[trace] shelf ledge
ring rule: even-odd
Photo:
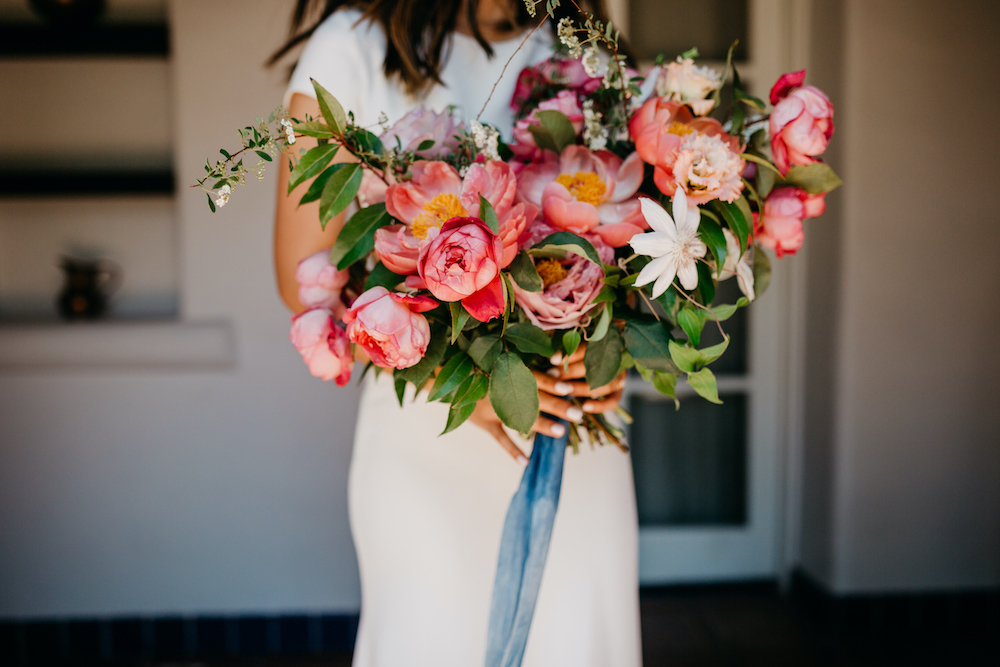
[[[236,363],[235,340],[231,325],[227,322],[188,323],[172,321],[148,322],[106,321],[87,323],[0,324],[0,372],[47,371],[90,369],[156,370],[165,371],[222,371],[234,369]]]

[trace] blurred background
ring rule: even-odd
[[[278,300],[271,271],[272,179],[245,187],[215,216],[193,183],[206,157],[239,139],[234,131],[280,104],[287,67],[265,68],[264,60],[284,39],[292,0],[107,0],[92,22],[86,1],[0,0],[0,317],[0,665],[54,661],[335,654],[351,647],[360,603],[357,567],[347,519],[346,486],[358,392],[311,378],[287,339],[288,314]],[[850,638],[943,637],[948,650],[1000,635],[1000,292],[997,133],[1000,4],[988,0],[613,0],[612,15],[641,58],[670,57],[698,44],[704,58],[717,62],[737,37],[740,74],[758,97],[784,72],[808,68],[807,82],[826,90],[836,106],[836,134],[826,157],[847,184],[829,196],[826,216],[807,222],[806,245],[797,256],[776,262],[771,289],[731,325],[735,343],[718,369],[723,407],[687,395],[680,413],[636,382],[628,392],[641,533],[644,632],[648,664],[665,664],[667,655],[785,655],[789,645],[823,655]]]

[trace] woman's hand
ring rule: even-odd
[[[585,413],[599,413],[614,410],[619,404],[624,386],[625,373],[621,374],[606,386],[591,390],[585,381],[579,380],[585,376],[583,360],[586,345],[581,345],[573,355],[564,360],[560,354],[553,358],[553,362],[561,365],[551,370],[549,374],[533,371],[538,385],[541,412],[560,417],[570,422],[581,422]],[[497,441],[514,459],[523,464],[527,464],[527,458],[522,450],[513,442],[504,429],[503,424],[492,408],[487,397],[478,402],[470,421],[491,434]],[[565,426],[541,415],[534,425],[534,431],[558,438],[565,434]],[[582,409],[566,400],[567,396],[594,399],[585,401]]]

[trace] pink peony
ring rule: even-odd
[[[321,378],[325,381],[335,380],[338,386],[345,386],[350,379],[353,363],[353,357],[348,339],[345,331],[334,323],[334,317],[330,310],[323,308],[317,308],[305,311],[293,317],[290,340],[306,362],[312,375]]]
[[[388,185],[384,180],[369,169],[365,168],[362,173],[362,181],[357,195],[358,203],[361,208],[365,208],[374,204],[385,202]],[[386,176],[390,182],[394,181],[391,173]]]
[[[437,113],[419,105],[408,113],[385,132],[380,139],[387,150],[399,148],[404,151],[415,152],[418,156],[428,159],[437,159],[457,151],[458,143],[455,137],[459,124],[456,124],[450,111]],[[417,151],[420,144],[427,140],[435,142],[433,146],[422,151]]]
[[[579,256],[569,254],[566,259],[550,259],[536,260],[536,268],[543,280],[544,290],[539,293],[527,292],[514,283],[513,288],[516,301],[524,310],[532,324],[544,330],[575,328],[594,306],[593,300],[602,289],[604,274],[601,267]],[[530,236],[522,239],[524,247],[530,247],[558,230],[543,223],[533,226]],[[614,260],[614,251],[600,236],[587,233],[586,238],[593,244],[603,262],[610,263]]]
[[[554,57],[535,66],[524,68],[519,74],[510,105],[515,112],[520,112],[530,104],[538,91],[550,90],[555,86],[562,86],[580,95],[589,96],[604,84],[602,77],[593,77],[588,74],[579,59]]]
[[[419,239],[413,236],[410,229],[404,225],[398,224],[376,229],[374,241],[374,250],[384,266],[395,273],[402,275],[412,275],[417,273],[417,260],[419,253]]]
[[[824,195],[810,195],[798,188],[785,186],[774,189],[768,196],[764,203],[762,216],[754,212],[755,239],[761,246],[773,250],[779,258],[797,253],[804,240],[803,220],[821,215],[825,210],[825,202]]]
[[[472,165],[463,181],[455,168],[443,162],[418,161],[414,164],[412,180],[390,186],[387,192],[386,206],[389,213],[408,227],[412,236],[419,244],[425,242],[431,229],[440,227],[450,219],[480,215],[479,195],[486,197],[497,215],[504,251],[501,258],[501,266],[507,266],[516,254],[517,239],[526,226],[534,220],[538,209],[530,204],[515,202],[517,179],[512,169],[504,162],[494,161]]]
[[[624,160],[605,150],[593,152],[584,146],[574,145],[566,148],[558,158],[550,153],[541,160],[527,166],[520,175],[518,192],[521,200],[542,208],[545,221],[559,229],[579,233],[593,232],[601,236],[610,246],[617,247],[625,245],[632,236],[648,228],[640,210],[636,193],[643,179],[644,166],[638,154],[634,153]]]
[[[338,271],[335,265],[329,263],[329,250],[324,250],[310,256],[299,263],[295,276],[296,280],[299,284],[299,291],[298,296],[300,303],[308,308],[324,308],[332,310],[335,317],[340,318],[346,308],[341,298],[341,293],[350,278],[348,270]]]
[[[524,119],[517,121],[512,131],[513,143],[509,146],[516,158],[527,163],[542,158],[543,150],[538,147],[530,130],[530,125],[538,125],[537,112],[544,110],[556,110],[567,116],[573,126],[576,136],[580,136],[584,127],[584,116],[575,92],[567,90],[562,90],[554,97],[544,101]]]
[[[380,367],[401,369],[411,367],[424,357],[430,338],[430,329],[426,318],[421,314],[438,306],[437,302],[427,296],[414,296],[398,293],[391,293],[384,287],[376,286],[361,294],[344,316],[350,341],[362,347],[374,364]]]
[[[738,156],[744,150],[739,138],[728,135],[717,120],[710,118],[694,118],[689,108],[681,103],[660,97],[648,100],[633,116],[630,122],[630,132],[638,153],[645,162],[654,166],[654,181],[661,192],[671,197],[679,186],[693,204],[701,204],[716,198],[731,202],[739,198],[743,186],[741,175],[745,168],[745,161]]]
[[[433,229],[430,236],[432,240],[421,248],[418,264],[418,272],[426,287],[437,299],[447,302],[460,301],[469,313],[479,321],[486,322],[503,314],[504,303],[499,264],[503,251],[501,238],[479,219],[467,217],[451,219],[442,226],[440,230]]]
[[[816,87],[802,85],[805,78],[805,70],[783,75],[775,84],[770,93],[770,102],[774,105],[769,122],[772,151],[775,164],[784,175],[792,165],[807,165],[817,161],[817,156],[825,152],[834,131],[833,115],[834,108],[828,97]]]

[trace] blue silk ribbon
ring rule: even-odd
[[[560,494],[567,441],[566,434],[561,439],[537,433],[532,452],[518,489],[511,501],[503,528],[496,577],[492,596],[485,667],[519,667],[522,662],[547,556]]]

